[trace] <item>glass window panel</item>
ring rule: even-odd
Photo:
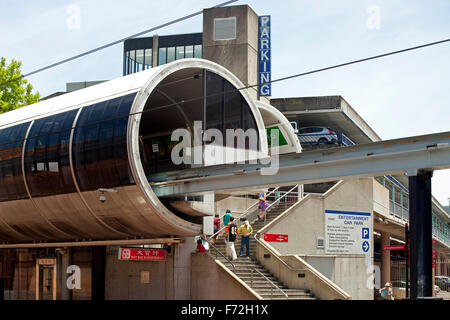
[[[214,19],[214,39],[215,41],[222,40],[229,40],[236,39],[236,17],[231,17],[229,18],[218,18]]]
[[[184,57],[184,46],[179,46],[181,47],[176,47],[176,60],[183,59]]]
[[[205,123],[205,129],[215,128],[221,130],[223,133],[223,117],[224,113],[223,106],[223,94],[219,94],[223,92],[223,78],[216,74],[208,71],[206,73],[206,108],[205,112],[206,116]]]
[[[242,101],[240,92],[235,89],[228,81],[225,81],[224,90],[225,91],[224,96],[225,115],[224,118],[224,129],[242,129]]]
[[[137,68],[137,72],[143,71],[144,65],[144,50],[142,49],[138,50],[136,50],[136,54]]]
[[[195,45],[194,48],[194,57],[197,58],[202,58],[202,45]]]
[[[129,95],[100,103],[82,109],[74,135],[73,149],[74,151],[74,168],[77,175],[77,181],[82,191],[91,190],[95,190],[99,188],[111,188],[131,184],[133,180],[129,169],[126,140],[126,136],[129,112],[135,96],[135,93]]]
[[[194,47],[192,46],[186,46],[185,49],[185,58],[193,58],[194,54]]]
[[[0,131],[0,177],[1,181],[0,186],[0,201],[4,201],[28,198],[23,179],[22,168],[22,163],[21,159],[24,140],[27,131],[30,123],[26,123],[1,130]]]
[[[30,192],[33,197],[45,196],[55,194],[76,192],[70,168],[69,153],[69,142],[72,125],[78,110],[72,110],[67,112],[36,120],[31,129],[26,144],[24,161],[25,171],[27,182]]]
[[[146,65],[145,69],[148,69],[152,67],[152,49],[150,48],[151,49],[146,49],[145,52],[145,67]]]
[[[144,63],[144,50],[142,49],[138,50],[136,50],[136,60],[139,64],[143,65]]]
[[[168,63],[174,61],[175,59],[175,47],[170,47],[168,48],[167,49],[167,61]]]
[[[130,73],[135,73],[136,71],[136,51],[134,50],[132,51],[130,51]]]
[[[158,59],[158,65],[162,65],[166,63],[166,48],[159,48]]]

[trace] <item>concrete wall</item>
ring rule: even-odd
[[[324,274],[338,286],[351,295],[353,299],[373,299],[373,291],[366,286],[369,275],[367,269],[372,260],[373,254],[373,230],[371,230],[370,243],[370,249],[368,255],[334,255],[326,254],[325,249],[318,249],[316,241],[319,236],[325,239],[325,209],[348,211],[369,212],[373,213],[374,204],[374,181],[370,178],[353,179],[340,182],[323,195],[309,195],[300,201],[287,212],[265,227],[262,233],[281,234],[288,234],[289,242],[270,242],[271,246],[282,255],[299,255],[313,267],[318,270],[322,270]],[[382,197],[383,190],[377,190],[377,197]]]
[[[224,215],[227,209],[231,210],[233,216],[236,217],[240,215],[247,210],[247,209],[258,201],[257,199],[244,198],[238,197],[228,197],[215,203],[215,212],[219,214],[220,218]]]
[[[290,288],[309,289],[314,296],[320,299],[329,300],[347,300],[352,299],[350,295],[339,287],[309,264],[303,259],[295,255],[282,255],[266,242],[262,240],[261,241],[265,246],[257,243],[257,259],[281,281]],[[278,259],[273,255],[277,255],[281,259]]]
[[[105,284],[105,298],[109,300],[186,300],[191,299],[190,286],[191,288],[191,266],[190,255],[195,249],[195,244],[193,238],[186,238],[185,243],[172,246],[171,253],[167,253],[166,261],[142,262],[144,261],[124,261],[118,260],[117,253],[117,249],[109,247],[106,261]],[[149,272],[150,276],[150,283],[141,283],[141,272]]]
[[[258,15],[247,5],[233,6],[226,7],[205,9],[203,12],[203,58],[213,61],[225,67],[238,77],[245,85],[253,85],[257,83],[258,79],[257,71],[258,45]],[[214,18],[227,18],[230,17],[236,17],[236,39],[228,40],[214,41]],[[252,87],[249,91],[254,100],[257,98],[257,89]]]
[[[191,273],[191,299],[196,300],[258,300],[260,297],[243,282],[235,276],[220,263],[217,262],[210,257],[205,253],[195,253],[191,255],[191,262],[192,266]]]
[[[374,208],[373,210],[378,213],[387,217],[391,217],[391,215],[389,209],[390,204],[389,201],[389,190],[377,181],[374,178],[373,183],[373,204]]]

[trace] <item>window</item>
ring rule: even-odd
[[[202,45],[195,45],[194,48],[194,57],[197,58],[202,58]]]
[[[257,125],[249,106],[238,90],[234,90],[235,88],[226,80],[214,73],[207,71],[206,74],[206,108],[205,113],[206,117],[204,125],[205,129],[215,128],[221,130],[225,138],[226,136],[226,129],[242,129],[245,131],[252,128],[257,130]],[[247,140],[245,142],[246,149],[251,148]],[[259,138],[256,147],[257,149],[259,142]]]
[[[69,141],[73,122],[78,110],[73,110],[37,120],[36,120],[31,127],[25,147],[24,164],[26,179],[32,197],[45,196],[55,194],[76,192],[76,190],[70,168],[69,153]]]
[[[136,72],[139,72],[144,70],[144,50],[141,49],[136,51],[136,61],[137,63]]]
[[[129,168],[126,141],[126,136],[129,112],[136,94],[132,94],[107,101],[83,108],[78,119],[74,133],[73,144],[73,157],[74,169],[79,186],[81,191],[94,190],[101,188],[110,188],[132,184],[133,180]]]
[[[151,48],[149,49],[145,49],[145,69],[148,69],[152,67],[152,50]]]
[[[184,47],[182,46],[178,46],[180,47],[176,47],[176,60],[183,59],[184,57]]]
[[[132,50],[134,51],[130,51],[130,57],[129,61],[130,65],[129,69],[130,73],[135,73],[136,71],[136,51]]]
[[[236,39],[236,17],[232,17],[228,18],[218,18],[214,19],[214,41],[225,40],[231,40]]]
[[[166,48],[159,48],[158,61],[158,65],[162,65],[166,63]]]
[[[171,47],[167,48],[167,63],[169,63],[175,60],[175,47]]]
[[[0,186],[0,201],[5,201],[28,198],[23,179],[21,159],[22,155],[22,150],[26,133],[30,123],[27,123],[0,130],[0,177],[1,181]]]
[[[185,58],[193,58],[194,54],[194,47],[192,46],[186,46],[185,49]]]

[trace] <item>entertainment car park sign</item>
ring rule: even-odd
[[[341,211],[335,210],[325,210],[325,236],[326,234],[325,248],[327,254],[362,254],[366,255],[370,253],[372,222],[371,213],[367,212]]]

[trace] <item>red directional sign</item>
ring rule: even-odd
[[[119,257],[118,255],[119,260],[138,261],[166,261],[166,250],[162,249],[152,249],[130,248],[120,248],[119,251]]]
[[[278,234],[265,234],[264,236],[264,240],[266,241],[273,242],[288,242],[288,235]]]
[[[384,250],[386,251],[401,250],[405,250],[406,248],[406,246],[404,245],[392,245],[390,246],[384,246]]]

